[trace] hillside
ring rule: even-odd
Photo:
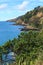
[[[6,56],[4,56],[5,58],[5,62],[7,58],[7,55],[8,55],[9,59],[11,57],[11,55],[10,53],[10,57],[9,57],[8,53],[9,54],[10,51],[8,50],[10,50],[14,53],[16,54],[14,64],[13,64],[13,60],[12,63],[10,62],[12,64],[8,64],[11,65],[43,65],[43,30],[42,30],[38,32],[33,31],[23,32],[17,37],[19,38],[15,38],[12,40],[7,41],[4,45],[0,47],[0,59],[3,63],[2,54],[6,54]],[[13,57],[14,57],[14,56],[13,55]],[[12,59],[13,58],[11,58],[11,59]],[[8,59],[8,61],[9,61],[9,60]]]
[[[31,28],[30,26],[37,28],[42,28],[43,16],[43,7],[37,6],[39,7],[34,8],[34,10],[32,10],[26,13],[25,15],[17,17],[17,18],[9,20],[7,21],[16,22],[17,24],[26,25],[27,25]]]

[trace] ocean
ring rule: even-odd
[[[21,32],[22,31],[18,28],[22,28],[24,26],[18,25],[12,25],[16,23],[12,22],[0,21],[0,46],[1,46],[6,42],[9,40],[11,40],[18,37],[18,36]]]

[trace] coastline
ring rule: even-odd
[[[24,27],[22,28],[18,28],[22,31],[27,31],[32,30],[35,31],[33,30],[38,31],[40,30],[37,28],[35,28],[27,24],[23,23],[24,24],[20,23],[22,24],[16,23],[11,25],[20,25]]]
[[[20,30],[22,31],[27,31],[31,30],[35,31],[39,31],[39,29],[35,28],[31,29],[33,28],[27,28],[25,27]]]

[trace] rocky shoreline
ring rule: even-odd
[[[24,27],[22,28],[18,28],[22,31],[27,31],[32,30],[35,31],[33,30],[38,31],[39,31],[39,29],[29,25],[30,24],[22,23],[14,23],[11,25],[19,25]]]
[[[18,23],[12,25],[20,25],[24,27],[22,28],[18,28],[22,31],[27,31],[32,30],[39,31],[39,29],[37,28],[33,28],[35,27],[30,26],[27,24],[16,24]]]
[[[20,30],[22,31],[27,31],[32,30],[35,31],[33,30],[38,31],[40,30],[36,28],[32,29],[26,28],[25,27]]]

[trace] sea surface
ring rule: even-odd
[[[2,45],[9,40],[12,40],[13,38],[17,38],[18,36],[21,32],[19,28],[23,28],[23,26],[17,25],[12,25],[16,23],[12,22],[0,21],[0,47]]]

